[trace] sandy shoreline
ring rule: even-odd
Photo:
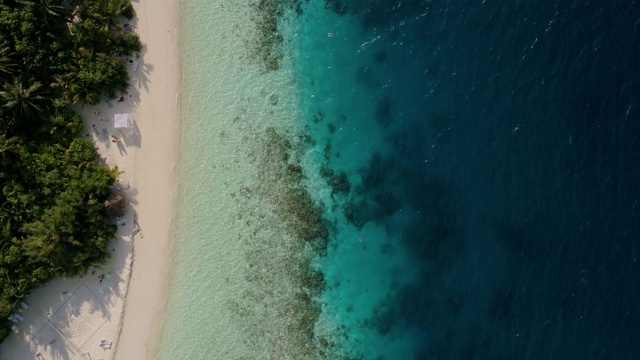
[[[136,198],[140,226],[143,230],[144,240],[137,241],[135,247],[133,272],[126,302],[126,310],[116,352],[116,359],[154,359],[161,329],[168,284],[170,243],[174,236],[174,227],[177,202],[177,186],[180,130],[179,105],[180,70],[178,40],[178,0],[165,0],[163,6],[150,2],[134,3],[138,18],[136,30],[144,46],[140,63],[141,77],[132,77],[132,83],[139,92],[141,106],[136,110],[140,132],[144,135],[139,153],[135,157],[135,183],[138,189]]]
[[[180,130],[179,109],[180,68],[178,42],[178,0],[166,0],[162,6],[148,2],[133,2],[138,17],[134,22],[134,30],[140,37],[143,47],[139,59],[127,59],[131,77],[131,86],[123,101],[103,102],[97,106],[75,107],[85,122],[85,135],[92,138],[102,157],[110,166],[117,166],[122,173],[119,179],[121,189],[127,199],[126,218],[119,223],[116,239],[108,245],[113,258],[98,269],[90,268],[85,276],[78,278],[58,279],[31,293],[20,312],[25,320],[15,325],[13,333],[0,345],[0,359],[151,359],[155,357],[161,328],[168,285],[170,245],[174,235],[174,223],[176,212]],[[133,130],[121,133],[114,129],[113,117],[119,113],[131,113],[133,120]],[[111,142],[111,135],[120,137],[120,142]]]

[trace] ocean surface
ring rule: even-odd
[[[180,209],[169,300],[158,359],[640,359],[640,203],[640,5],[636,1],[350,0],[286,1],[277,15],[278,65],[275,71],[261,63],[267,57],[256,33],[274,29],[257,2],[188,0],[181,5],[183,68]]]

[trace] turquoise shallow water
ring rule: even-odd
[[[404,285],[419,283],[420,269],[406,260],[411,257],[402,243],[401,235],[388,229],[403,222],[402,216],[389,216],[384,222],[365,221],[354,223],[345,216],[345,207],[356,211],[363,205],[359,201],[369,201],[366,189],[370,180],[360,170],[369,166],[372,154],[382,154],[394,151],[386,139],[386,130],[376,118],[376,106],[372,106],[385,90],[385,74],[377,74],[369,60],[382,48],[377,42],[384,41],[379,34],[367,33],[353,18],[328,11],[322,3],[311,3],[305,9],[306,15],[299,19],[295,41],[295,54],[300,104],[305,113],[304,119],[315,142],[307,149],[305,165],[310,178],[307,184],[317,199],[327,205],[326,219],[334,226],[327,255],[316,260],[316,264],[325,275],[327,287],[319,300],[324,304],[317,330],[332,335],[331,339],[344,353],[367,358],[407,359],[412,357],[421,334],[387,329],[382,333],[375,317],[387,308],[393,308],[393,297]],[[331,188],[322,170],[330,169],[335,173],[344,172],[347,176],[351,191],[341,192]],[[375,194],[375,196],[386,197],[392,202],[390,194]],[[395,319],[388,319],[389,326],[393,326]]]
[[[280,70],[265,71],[254,31],[261,20],[258,4],[191,1],[182,3],[183,49],[181,200],[171,290],[159,358],[220,359],[316,358],[399,359],[578,359],[637,358],[638,308],[638,221],[638,101],[640,77],[636,68],[639,6],[624,2],[516,2],[359,0],[307,1],[286,11],[278,26],[284,39]]]
[[[284,58],[279,73],[267,73],[255,57],[253,16],[255,9],[246,4],[233,4],[223,1],[181,1],[182,34],[181,39],[183,76],[181,94],[182,130],[182,148],[180,168],[180,202],[168,306],[158,359],[214,359],[267,358],[268,354],[279,354],[288,350],[278,333],[287,323],[277,315],[287,303],[278,301],[278,295],[286,293],[288,276],[278,276],[279,267],[267,265],[265,261],[288,256],[286,234],[271,226],[271,204],[252,194],[261,191],[260,168],[257,164],[263,150],[265,128],[271,128],[281,132],[295,131],[296,108],[295,95],[287,92],[293,83]],[[271,337],[262,334],[273,330]],[[278,245],[268,246],[277,239]]]

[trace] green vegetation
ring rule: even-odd
[[[125,30],[123,23],[136,15],[129,0],[0,0],[0,205],[0,342],[11,331],[8,317],[22,298],[31,290],[56,277],[83,274],[88,266],[100,264],[107,259],[106,242],[115,235],[116,227],[105,217],[103,204],[109,195],[118,172],[100,163],[98,153],[89,139],[78,137],[83,127],[80,117],[67,106],[72,103],[95,104],[105,97],[113,98],[117,93],[126,91],[129,80],[123,57],[138,53],[141,48],[138,36]]]

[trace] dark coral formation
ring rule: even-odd
[[[292,10],[299,14],[303,13],[300,0],[259,0],[256,4],[256,8],[258,16],[258,39],[257,43],[256,54],[267,70],[273,71],[278,69],[283,55],[281,47],[283,40],[283,35],[279,30],[278,23],[281,21],[287,10]]]
[[[247,305],[236,310],[240,314],[250,314],[257,299],[266,306],[266,312],[283,320],[283,328],[269,335],[269,342],[277,345],[278,350],[271,353],[277,358],[326,358],[332,350],[327,339],[323,343],[315,333],[314,327],[321,310],[316,299],[325,287],[324,275],[312,266],[311,259],[326,254],[329,228],[322,215],[322,206],[314,201],[303,183],[305,176],[299,161],[302,149],[306,146],[305,136],[286,135],[269,127],[256,141],[257,146],[251,156],[259,170],[258,176],[260,180],[255,188],[247,189],[240,194],[246,199],[259,199],[270,210],[266,212],[250,208],[253,201],[247,203],[248,209],[241,219],[248,225],[254,227],[254,235],[261,240],[248,239],[247,255],[252,265],[246,279],[254,285],[254,289],[247,293]],[[341,358],[333,353],[330,358]],[[281,344],[287,344],[285,349]]]
[[[317,238],[323,238],[327,236],[327,229],[322,216],[321,211],[314,203],[309,194],[305,189],[299,188],[291,188],[289,192],[283,195],[282,202],[278,207],[278,211],[280,211],[283,222],[297,238],[307,241],[313,240]]]
[[[366,222],[373,221],[383,223],[387,217],[400,210],[402,204],[398,195],[393,192],[392,182],[387,184],[387,171],[395,166],[391,159],[383,159],[380,154],[373,154],[367,167],[360,170],[361,184],[351,191],[352,195],[341,205],[343,214],[348,221],[358,228],[362,228]]]
[[[352,201],[347,201],[343,206],[343,213],[346,219],[360,230],[364,224],[369,220],[364,211],[365,207],[362,202],[357,203]]]
[[[318,123],[322,121],[324,119],[325,115],[322,111],[318,111],[312,115],[312,120],[314,123]]]
[[[345,172],[343,171],[336,172],[327,166],[323,166],[320,171],[321,176],[326,179],[327,183],[332,189],[332,194],[341,193],[345,194],[349,192],[351,188],[350,182]]]
[[[301,183],[303,176],[302,169],[299,164],[290,162],[292,157],[289,153],[294,151],[292,144],[273,129],[268,129],[266,133],[265,152],[265,165],[264,169],[269,177],[276,181],[278,191],[275,191],[268,196],[274,201],[275,211],[282,223],[296,238],[306,241],[310,241],[327,236],[327,228],[322,215],[321,207],[314,202],[306,189]]]

